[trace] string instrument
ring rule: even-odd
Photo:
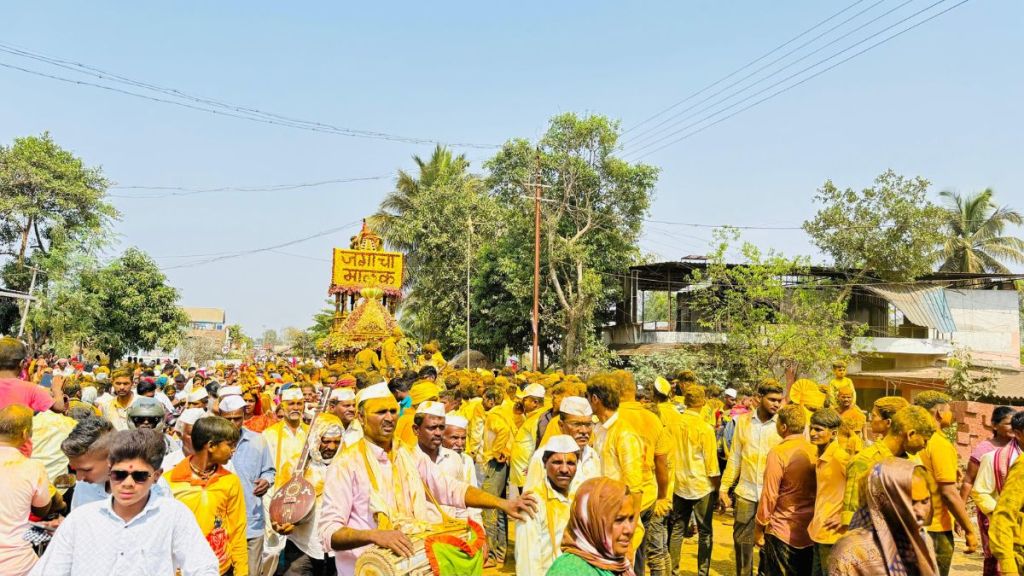
[[[316,443],[313,438],[307,437],[297,464],[293,471],[291,478],[276,491],[271,498],[269,509],[269,516],[272,522],[279,524],[296,524],[300,523],[309,516],[315,504],[316,496],[314,487],[304,476],[305,470],[309,463],[311,446]],[[326,386],[323,389],[323,396],[313,415],[309,426],[310,434],[314,432],[314,426],[319,415],[326,410],[330,398],[331,388]]]

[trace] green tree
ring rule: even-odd
[[[152,259],[138,249],[130,248],[120,257],[103,267],[82,266],[69,281],[61,281],[38,312],[32,318],[35,329],[48,333],[58,348],[68,348],[71,344],[103,351],[112,361],[132,352],[159,348],[169,351],[182,341],[188,322],[187,316],[177,305],[179,295],[176,289],[167,284],[166,279]]]
[[[82,160],[57,145],[47,132],[40,136],[18,137],[10,147],[0,147],[0,250],[22,262],[30,251],[38,251],[47,256],[53,248],[69,244],[80,243],[99,232],[118,216],[117,210],[103,201],[108,184],[99,168],[85,166]]]
[[[12,146],[0,146],[0,257],[11,257],[0,269],[0,278],[5,288],[28,292],[34,269],[38,270],[35,287],[36,295],[45,298],[51,284],[74,274],[73,267],[81,265],[82,258],[95,257],[101,247],[105,246],[110,236],[110,224],[120,216],[104,199],[108,184],[99,168],[87,167],[82,160],[57,145],[48,134],[15,139]],[[20,320],[22,308],[10,299],[0,300],[0,332],[14,332]]]
[[[493,255],[506,286],[489,285],[513,297],[508,299],[488,298],[491,305],[512,307],[499,316],[529,321],[533,271],[533,196],[535,183],[542,188],[543,324],[562,368],[575,371],[582,358],[593,355],[586,348],[599,344],[595,336],[597,326],[608,318],[621,290],[621,274],[640,256],[636,246],[643,219],[649,205],[659,170],[646,164],[629,164],[613,155],[619,135],[619,124],[599,115],[582,117],[569,113],[554,117],[540,142],[533,144],[524,139],[510,139],[486,165],[490,171],[489,186],[504,208],[501,219],[505,228]]]
[[[706,269],[694,272],[694,284],[705,282],[710,287],[695,292],[692,306],[706,311],[702,324],[727,336],[716,352],[729,360],[735,376],[749,383],[767,377],[794,379],[801,375],[813,377],[826,372],[831,362],[844,353],[844,339],[858,330],[847,328],[845,321],[848,294],[832,281],[808,275],[807,258],[788,258],[773,251],[763,252],[746,241],[740,247],[745,264],[734,266],[726,264],[725,255],[731,242],[739,239],[737,233],[729,230],[719,233],[719,244]],[[786,282],[785,277],[802,276],[800,283]]]
[[[413,157],[420,171],[416,177],[401,170],[396,188],[382,203],[380,211],[368,221],[390,246],[406,253],[405,281],[406,295],[399,316],[400,322],[407,331],[421,341],[438,340],[448,355],[464,346],[467,299],[467,265],[471,277],[480,260],[480,246],[495,233],[498,214],[495,203],[487,194],[481,179],[469,172],[469,164],[463,155],[455,156],[445,148],[437,147],[428,161]]]
[[[948,272],[991,273],[1009,273],[1010,271],[1002,262],[1024,264],[1024,239],[1003,234],[1007,225],[1019,226],[1024,222],[1021,213],[1008,207],[998,207],[993,200],[994,191],[990,187],[977,194],[964,197],[953,191],[941,191],[940,195],[944,201],[944,226],[945,240],[936,257],[941,263],[940,270]]]
[[[928,181],[920,177],[907,179],[889,170],[877,177],[873,186],[858,192],[850,188],[841,191],[830,179],[816,192],[815,201],[823,205],[813,219],[804,222],[803,227],[819,250],[832,257],[836,267],[858,271],[858,277],[868,274],[887,281],[908,281],[932,271],[935,249],[944,239],[940,228],[944,220],[943,210],[927,199]]]
[[[334,314],[334,300],[328,299],[324,308],[315,314],[313,318],[313,325],[306,330],[313,336],[315,343],[328,336],[333,326]]]

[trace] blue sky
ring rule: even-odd
[[[537,138],[552,115],[566,111],[606,114],[629,128],[754,59],[852,3],[848,1],[581,3],[347,3],[213,2],[133,3],[30,2],[7,5],[0,26],[0,42],[220,100],[332,125],[452,142],[498,144],[511,137]],[[381,179],[284,191],[220,192],[159,198],[112,198],[124,217],[116,226],[121,248],[136,245],[155,257],[188,305],[220,307],[255,335],[265,327],[306,326],[327,295],[330,247],[344,245],[356,227],[277,250],[206,263],[209,254],[233,253],[301,239],[372,214],[399,168],[410,168],[412,154],[428,155],[432,145],[353,138],[256,123],[179,108],[0,68],[0,141],[49,130],[57,141],[122,184],[197,187],[232,187],[377,177]],[[860,189],[886,168],[930,179],[934,189],[966,192],[993,186],[999,200],[1024,210],[1023,112],[1024,3],[1013,0],[973,0],[804,84],[676,144],[641,158],[663,169],[649,219],[687,223],[796,226],[815,212],[810,197],[825,179]],[[890,9],[892,13],[772,79],[779,79],[934,3],[930,0],[864,0],[830,24],[869,8],[862,16],[741,85],[745,85]],[[666,260],[706,251],[709,228],[648,224],[642,247]],[[815,254],[801,230],[748,231],[745,238],[793,254]],[[71,75],[43,64],[0,53],[0,63]],[[478,168],[491,149],[462,149]],[[155,191],[111,190],[119,196],[160,196]],[[891,33],[957,2],[947,0]],[[771,80],[725,103],[735,102]]]

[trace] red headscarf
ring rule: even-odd
[[[626,498],[630,498],[628,487],[624,483],[605,477],[598,477],[587,480],[578,488],[571,506],[571,515],[562,539],[562,551],[578,556],[594,567],[625,576],[635,576],[629,559],[614,554],[611,536],[612,526]]]

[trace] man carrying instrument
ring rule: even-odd
[[[364,438],[345,451],[340,462],[328,469],[318,532],[325,548],[335,550],[338,575],[353,576],[357,558],[372,546],[384,548],[400,556],[409,557],[415,552],[411,538],[434,529],[429,519],[441,516],[433,502],[450,506],[500,509],[517,520],[529,517],[537,510],[536,497],[528,494],[514,500],[501,499],[457,480],[446,477],[429,458],[412,459],[408,450],[396,450],[392,443],[399,404],[383,383],[364,388],[356,397],[357,412],[364,429]]]
[[[269,492],[270,496],[291,479],[294,470],[298,463],[308,435],[309,426],[303,422],[305,400],[300,388],[293,386],[281,391],[281,410],[284,418],[267,428],[261,433],[273,458],[276,473],[273,488]],[[285,541],[276,531],[268,530],[265,538],[264,557],[275,557],[284,549]],[[265,505],[269,506],[268,498],[264,498]]]
[[[312,511],[306,519],[297,524],[275,525],[275,529],[283,534],[287,534],[287,542],[284,552],[287,569],[283,576],[330,576],[335,574],[334,561],[323,546],[317,533],[317,523],[321,514],[324,479],[328,467],[342,447],[343,437],[342,429],[333,418],[321,417],[314,423],[310,436],[310,460],[303,476],[313,485],[316,497]]]

